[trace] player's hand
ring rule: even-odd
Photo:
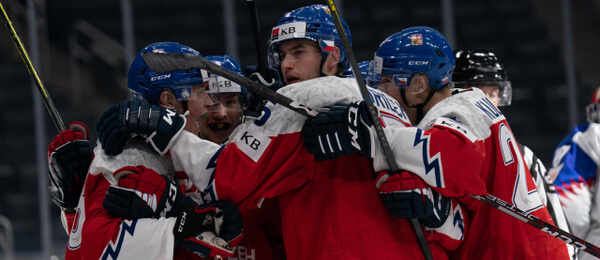
[[[65,210],[69,211],[77,206],[91,160],[92,156],[92,151],[89,139],[89,132],[87,126],[80,122],[71,122],[68,126],[68,130],[63,131],[52,140],[48,147],[49,187],[50,194],[53,202],[57,205]]]
[[[389,175],[389,171],[380,173],[376,180],[376,185],[379,189],[380,197],[386,207],[391,215],[401,219],[420,219],[428,217],[432,215],[434,211],[434,200],[431,188],[421,179],[417,176],[406,171]]]
[[[372,149],[376,135],[366,103],[363,101],[346,104],[337,104],[330,108],[328,112],[321,113],[314,118],[307,120],[302,130],[305,145],[308,152],[315,155],[315,159],[322,161],[341,157],[355,152],[362,156],[373,157],[372,153]]]
[[[186,202],[183,210],[178,217],[173,231],[176,245],[186,249],[202,257],[214,257],[219,256],[225,258],[233,256],[233,249],[240,241],[242,237],[242,220],[241,215],[236,205],[230,202],[222,201],[217,201],[199,205],[195,203],[192,199],[185,197]]]
[[[106,110],[101,116],[96,124],[96,128],[99,134],[99,139],[106,154],[109,155],[117,155],[121,153],[126,142],[134,135],[140,135],[146,137],[146,141],[150,143],[155,150],[161,155],[167,152],[175,139],[183,130],[185,125],[186,119],[175,111],[140,101],[135,100],[133,101],[124,101]]]
[[[250,65],[245,68],[246,75],[250,75],[247,78],[275,91],[276,91],[284,85],[281,79],[280,74],[278,70],[273,68],[267,68],[267,74],[264,78],[260,73],[257,65]],[[262,109],[268,100],[266,98],[256,94],[250,91],[251,96],[249,100],[249,106],[247,112],[249,115],[258,117],[262,113]]]
[[[177,216],[181,207],[178,204],[183,196],[180,187],[175,181],[171,180],[166,176],[161,175],[153,170],[140,165],[124,167],[114,172],[113,175],[117,181],[118,185],[111,185],[108,189],[105,199],[102,204],[103,208],[112,214],[127,219],[151,218],[170,217]]]

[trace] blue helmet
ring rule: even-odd
[[[371,87],[375,86],[379,83],[380,79],[379,75],[373,73],[373,61],[363,61],[359,63],[358,64],[362,76],[365,81],[367,86]],[[352,68],[348,68],[344,70],[344,76],[353,78],[354,74]]]
[[[270,65],[277,68],[280,62],[278,48],[281,43],[292,40],[311,40],[317,42],[321,49],[322,55],[325,56],[332,51],[334,46],[338,46],[341,51],[340,62],[344,67],[348,67],[348,59],[343,47],[332,16],[328,7],[324,5],[318,5],[316,4],[299,8],[284,14],[272,31],[271,37],[268,43],[269,47],[268,53]],[[351,45],[351,35],[349,27],[344,19],[340,17],[341,22],[348,39]]]
[[[187,101],[190,95],[193,86],[202,84],[208,82],[209,74],[204,70],[195,69],[181,70],[164,73],[157,73],[149,69],[147,65],[140,54],[147,52],[158,53],[187,53],[202,56],[199,52],[189,47],[173,42],[158,42],[149,45],[142,49],[135,58],[132,63],[128,75],[128,87],[135,99],[146,101],[154,105],[159,105],[159,95],[165,89],[169,89],[173,91],[179,101]]]
[[[244,106],[247,105],[248,94],[247,89],[234,82],[229,79],[217,75],[216,80],[212,80],[207,91],[208,94],[221,93],[239,93],[240,101]],[[206,56],[205,58],[210,61],[239,75],[245,77],[242,71],[239,63],[229,55],[226,54],[222,56],[216,55]]]
[[[396,86],[403,87],[408,86],[411,77],[417,73],[424,73],[430,78],[430,84],[435,90],[445,86],[452,81],[452,74],[455,64],[453,52],[446,38],[439,32],[432,28],[424,26],[418,26],[405,29],[386,38],[380,45],[374,57],[374,73],[381,75],[393,75]]]

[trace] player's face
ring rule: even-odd
[[[476,86],[481,89],[495,106],[498,107],[499,101],[500,100],[499,93],[499,87],[497,86]]]
[[[318,45],[316,42],[308,40],[295,40],[282,43],[279,47],[279,53],[281,61],[281,70],[286,84],[290,84],[320,77],[320,64],[322,56]]]
[[[206,117],[200,119],[200,136],[203,138],[218,144],[223,143],[229,137],[232,132],[240,123],[242,112],[242,105],[237,94],[235,93],[219,93],[219,102],[214,104]]]
[[[188,101],[188,108],[189,114],[187,118],[185,129],[186,130],[196,135],[198,135],[200,131],[199,122],[200,118],[206,115],[209,111],[213,103],[206,91],[207,84],[203,84],[199,85],[193,86]]]
[[[424,86],[428,84],[424,79],[427,76],[422,76],[419,74],[415,74],[411,79],[409,85],[404,88],[405,89],[406,103],[403,101],[401,94],[400,87],[394,84],[394,80],[392,76],[388,75],[382,75],[381,80],[377,88],[378,89],[384,92],[399,102],[406,113],[408,117],[411,122],[416,122],[417,116],[417,109],[406,104],[415,105],[420,104],[424,102],[428,93]]]

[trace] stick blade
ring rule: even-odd
[[[141,54],[142,57],[150,69],[155,72],[160,73],[164,73],[173,71],[190,69],[197,68],[201,68],[200,64],[193,62],[193,58],[198,56],[192,54],[182,53],[154,53],[146,52]]]

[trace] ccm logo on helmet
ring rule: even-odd
[[[152,76],[150,79],[150,81],[154,81],[166,79],[171,77],[173,75],[171,74],[164,74],[166,75]]]
[[[414,60],[412,61],[408,61],[408,65],[411,66],[420,66],[429,65],[430,60]]]

